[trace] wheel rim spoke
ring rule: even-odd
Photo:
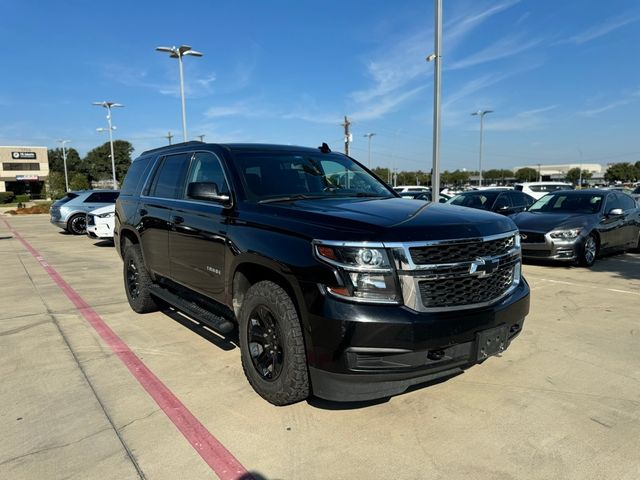
[[[277,318],[266,305],[259,305],[254,310],[249,317],[249,322],[247,336],[251,360],[255,369],[264,380],[271,381],[277,379],[283,368],[283,354],[279,336]]]

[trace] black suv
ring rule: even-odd
[[[325,144],[317,149],[286,146],[190,142],[145,152],[132,163],[117,202],[114,241],[124,261],[124,281],[130,306],[138,313],[154,311],[166,303],[222,333],[237,332],[244,373],[256,392],[273,404],[285,405],[313,395],[330,400],[350,401],[371,399],[399,394],[411,386],[454,374],[504,350],[521,330],[529,308],[529,288],[521,274],[521,255],[518,231],[510,218],[483,211],[401,198],[377,176],[346,155],[331,152]]]

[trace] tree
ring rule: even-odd
[[[605,180],[610,182],[615,181],[630,181],[637,180],[639,177],[635,166],[631,164],[626,162],[611,164],[606,171],[604,176]]]
[[[49,167],[50,171],[58,172],[64,174],[64,163],[63,152],[61,148],[57,148],[53,149],[49,149],[48,152]],[[74,173],[82,171],[82,161],[77,151],[73,148],[66,149],[67,159],[67,172],[69,177]]]
[[[112,168],[110,156],[110,144],[107,142],[102,145],[93,149],[87,153],[84,162],[87,168],[90,180],[110,180],[112,177]],[[116,174],[117,181],[121,182],[126,174],[131,163],[131,155],[134,149],[130,142],[121,140],[114,140],[114,147]]]
[[[89,189],[90,185],[86,175],[82,173],[76,173],[69,179],[69,186],[70,190],[84,190]]]
[[[50,172],[47,178],[47,192],[51,199],[55,200],[64,197],[66,192],[65,185],[65,181],[64,174],[56,171],[50,171]]]
[[[538,173],[536,169],[528,167],[523,168],[519,169],[515,172],[515,177],[517,181],[521,182],[525,182],[536,181],[538,177]]]
[[[391,177],[389,176],[390,168],[376,167],[371,170],[386,183]]]
[[[568,171],[566,176],[566,180],[577,185],[580,181],[580,173],[581,171],[579,167],[575,167]],[[586,170],[582,170],[582,181],[588,180],[592,177],[592,173]]]

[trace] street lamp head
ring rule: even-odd
[[[156,51],[171,53],[173,53],[176,49],[176,47],[165,47],[159,46],[161,47],[156,47]]]
[[[183,55],[188,55],[198,57],[202,57],[203,55],[203,53],[197,51],[191,50],[185,51]]]
[[[479,110],[470,114],[473,116],[483,116],[489,113],[493,113],[493,110]]]
[[[93,102],[92,104],[96,106],[100,106],[109,109],[115,107],[124,107],[124,105],[119,103],[113,102],[101,101],[103,102]]]

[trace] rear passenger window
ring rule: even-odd
[[[166,198],[181,198],[183,190],[186,173],[190,157],[190,154],[184,154],[172,155],[165,157],[156,173],[149,195],[153,197]]]
[[[619,196],[622,207],[624,211],[630,210],[636,208],[636,206],[635,202],[633,198],[625,194],[620,194]]]
[[[223,169],[219,160],[214,154],[206,152],[197,152],[194,157],[188,179],[186,184],[197,182],[215,183],[219,194],[224,195],[229,195],[229,189],[225,178]]]

